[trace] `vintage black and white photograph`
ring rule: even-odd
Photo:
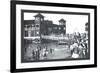
[[[97,6],[87,5],[69,4],[53,3],[37,2],[27,1],[12,1],[11,4],[11,72],[17,72],[36,71],[51,70],[66,69],[83,68],[92,67],[96,67],[97,65],[97,59],[96,34],[96,27],[97,23],[96,19],[97,17],[96,12]]]
[[[89,39],[89,25],[89,14],[87,13],[83,13],[65,12],[57,12],[47,11],[49,12],[43,11],[35,11],[29,10],[31,11],[23,10],[22,11],[22,45],[22,63],[25,62],[30,62],[47,61],[71,60],[81,60],[88,59],[90,58]]]

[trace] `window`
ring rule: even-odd
[[[36,20],[40,20],[40,17],[36,17]]]
[[[36,35],[39,35],[39,31],[36,31]]]
[[[64,29],[65,30],[66,30],[65,26]]]
[[[24,27],[25,30],[28,30],[28,28],[26,24]]]
[[[61,30],[61,27],[59,27],[59,30]]]
[[[43,21],[42,17],[41,20],[42,21]]]
[[[48,28],[49,31],[53,30],[51,29],[53,28]]]
[[[39,27],[36,27],[35,30],[39,30]]]
[[[57,29],[57,27],[53,28],[56,29]]]
[[[31,36],[35,36],[35,32],[33,31],[31,31]]]
[[[32,27],[34,27],[34,24],[32,24]]]
[[[25,31],[25,35],[23,36],[27,37],[28,35],[28,31]]]
[[[36,27],[39,27],[39,24],[36,24]]]

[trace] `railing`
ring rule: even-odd
[[[39,36],[35,36],[33,37],[25,37],[23,38],[29,40],[40,39],[40,37]]]
[[[41,28],[37,27],[33,27],[29,28],[25,28],[23,29],[27,31],[30,30],[39,30]]]
[[[68,37],[66,36],[60,36],[50,35],[52,36],[48,35],[42,35],[41,38],[45,39],[58,40],[68,40]]]
[[[42,40],[43,39],[52,40],[69,40],[70,38],[66,35],[41,35]],[[36,39],[40,39],[40,36],[26,36],[28,37],[24,37],[24,39],[32,39],[30,40],[34,39],[32,40]]]

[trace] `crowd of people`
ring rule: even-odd
[[[88,38],[86,34],[84,33],[82,36],[79,32],[78,34],[74,34],[74,37],[69,39],[69,43],[70,42],[67,46],[69,46],[66,48],[69,48],[70,52],[69,50],[70,54],[70,57],[67,58],[80,58],[78,59],[83,58],[81,59],[85,58],[89,58],[89,51],[88,42]],[[45,44],[38,44],[36,48],[32,50],[32,59],[35,60],[40,60],[44,59],[42,60],[47,59],[48,55],[48,54],[52,54],[56,51],[55,50],[52,46],[52,48],[49,47]],[[34,47],[33,45],[31,48]]]
[[[73,44],[70,45],[71,55],[72,58],[89,58],[89,52],[88,43],[88,39],[86,34],[82,35],[79,33],[78,35],[74,35],[74,39],[72,40],[74,40]]]
[[[43,60],[41,59],[47,59],[47,55],[50,53],[51,55],[53,53],[53,49],[52,48],[48,49],[46,45],[42,46],[38,45],[36,49],[34,50],[33,48],[32,53],[34,61],[35,60],[41,60],[39,59]]]

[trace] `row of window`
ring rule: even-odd
[[[41,28],[37,27],[32,27],[28,28],[25,28],[25,30],[39,30]]]
[[[39,27],[40,24],[29,24],[24,26],[27,28],[30,27]],[[32,25],[30,26],[27,25]]]
[[[27,37],[38,36],[39,36],[39,31],[25,31],[24,36]]]
[[[64,28],[60,27],[56,28],[58,27],[53,27],[55,28],[48,28],[49,32],[50,31],[54,29],[65,30],[66,30],[65,26]]]
[[[30,28],[25,28],[25,30],[39,30],[41,28],[37,27],[28,27]],[[65,26],[63,29],[60,27],[59,28],[55,27],[53,28],[48,28],[49,32],[50,31],[54,29],[64,30],[66,30]]]

